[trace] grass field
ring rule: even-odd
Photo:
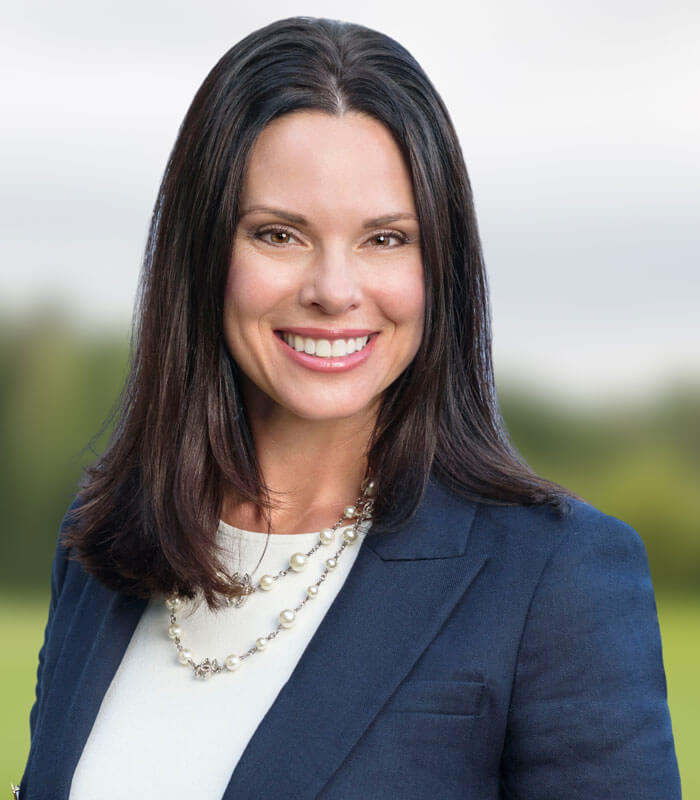
[[[670,707],[682,784],[684,800],[700,800],[700,727],[697,720],[700,715],[700,597],[680,597],[669,595],[658,595],[657,600],[664,652]]]
[[[0,640],[4,644],[0,658],[0,699],[3,721],[0,737],[0,792],[11,781],[19,782],[29,747],[28,715],[33,699],[37,652],[41,644],[47,604],[43,597],[20,598],[4,597],[0,599]],[[683,787],[684,800],[700,800],[700,728],[698,721],[700,710],[700,597],[682,597],[660,594],[657,599],[663,642],[671,711]]]

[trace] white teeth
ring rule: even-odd
[[[322,339],[315,342],[315,355],[321,357],[327,357],[331,356],[331,347],[330,340]],[[315,340],[308,339],[307,342],[312,342]]]
[[[355,337],[347,339],[336,339],[332,340],[324,339],[314,339],[285,331],[281,335],[284,341],[291,347],[297,351],[323,358],[336,357],[343,357],[359,351],[364,348],[369,340],[369,336]]]

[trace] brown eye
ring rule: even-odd
[[[274,246],[279,246],[288,244],[290,240],[294,238],[290,232],[281,228],[268,228],[263,230],[258,231],[254,234],[255,238]]]
[[[379,249],[392,249],[406,243],[407,239],[399,233],[395,232],[385,231],[386,232],[381,232],[374,235],[371,240],[377,245]],[[395,240],[399,244],[390,244],[391,240]]]

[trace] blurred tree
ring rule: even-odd
[[[71,326],[61,313],[52,309],[45,309],[20,322],[4,321],[0,328],[0,490],[3,534],[0,540],[0,583],[5,587],[28,589],[46,586],[48,570],[55,546],[58,525],[75,492],[83,467],[92,461],[107,441],[106,433],[96,439],[94,450],[90,451],[90,441],[99,431],[118,397],[128,366],[128,335],[121,336],[110,333],[81,332]]]

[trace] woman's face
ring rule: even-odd
[[[318,111],[297,111],[274,120],[260,134],[252,151],[241,199],[239,223],[235,235],[224,304],[224,329],[228,349],[244,374],[244,391],[249,412],[267,415],[280,412],[309,420],[326,420],[373,415],[383,392],[413,360],[421,340],[424,310],[424,289],[418,225],[410,176],[398,148],[387,129],[372,117],[356,113],[334,116]]]

